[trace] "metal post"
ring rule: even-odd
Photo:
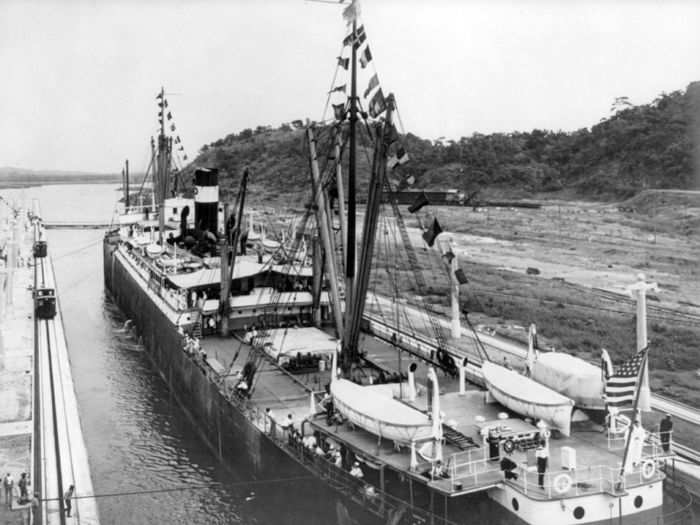
[[[221,276],[220,309],[221,315],[220,328],[220,332],[223,337],[229,336],[229,300],[231,283],[229,276],[231,271],[229,267],[231,260],[231,251],[237,248],[230,246],[230,240],[229,236],[231,232],[226,231],[220,246],[220,264]],[[224,228],[228,224],[228,220],[231,212],[230,206],[227,202],[224,206]],[[176,242],[174,245],[176,250]]]
[[[646,311],[646,293],[651,290],[658,291],[658,287],[657,283],[646,283],[644,273],[639,273],[635,284],[628,287],[628,292],[636,302],[636,323],[637,351],[640,351],[648,345]],[[648,360],[646,358],[639,388],[640,399],[639,401],[642,408],[640,410],[640,419],[642,410],[649,411],[651,407],[649,384]]]
[[[322,282],[322,265],[323,267],[322,257],[323,257],[320,240],[318,236],[314,236],[311,241],[312,243],[312,265],[313,269],[312,284],[312,317],[314,326],[321,328],[321,313],[320,302]]]
[[[385,473],[384,471],[385,465],[381,465],[380,470],[380,479],[381,501],[381,510],[382,514],[384,512],[385,500]]]
[[[457,257],[455,253],[450,262],[451,301],[451,336],[455,339],[459,339],[461,335],[460,313],[459,302],[459,296],[460,284],[456,277],[456,273],[459,268],[459,265]],[[451,242],[450,244],[450,251],[451,249]]]

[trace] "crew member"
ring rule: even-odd
[[[18,486],[20,490],[19,504],[25,504],[29,500],[28,495],[28,480],[26,472],[21,474],[21,477],[18,483]]]
[[[544,480],[545,474],[548,464],[548,460],[549,454],[544,440],[541,440],[536,450],[537,467],[538,477],[538,483],[540,487],[544,489]]]
[[[3,480],[3,485],[5,496],[5,503],[9,509],[11,508],[13,495],[14,480],[11,474],[7,473]]]
[[[635,419],[633,422],[629,437],[630,440],[627,460],[635,468],[642,460],[645,435],[645,431],[641,426],[639,420]]]
[[[363,472],[358,461],[355,461],[352,466],[352,467],[350,471],[350,475],[358,479],[362,479],[364,476]]]
[[[433,463],[431,474],[431,477],[433,480],[444,477],[446,473],[444,466],[441,460],[438,460]]]
[[[64,493],[64,498],[66,517],[71,517],[72,505],[72,500],[74,493],[74,485],[70,485],[68,490]]]
[[[663,451],[666,453],[670,452],[671,437],[673,428],[673,423],[671,417],[671,415],[667,413],[664,419],[661,420],[659,428],[660,432],[660,437]]]
[[[500,464],[501,469],[504,473],[505,479],[508,480],[512,479],[517,481],[518,477],[517,473],[513,472],[517,467],[517,465],[514,461],[507,457],[502,457]]]
[[[489,457],[490,461],[498,461],[500,458],[500,437],[495,429],[492,428],[488,430],[488,436],[487,441],[489,445]]]

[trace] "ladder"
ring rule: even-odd
[[[467,450],[473,448],[479,448],[479,445],[470,437],[463,434],[452,427],[443,424],[442,427],[444,439],[449,443],[455,446],[461,450]]]
[[[201,312],[198,319],[195,323],[192,332],[193,337],[198,338],[196,339],[201,339],[202,335],[202,323]]]

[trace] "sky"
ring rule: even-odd
[[[156,132],[156,93],[165,85],[177,130],[191,160],[203,145],[242,129],[306,118],[321,119],[346,29],[339,5],[299,0],[1,0],[0,5],[0,165],[36,169],[118,172],[127,158],[136,172],[146,170],[150,136]],[[614,98],[625,95],[635,104],[649,103],[660,93],[682,89],[700,77],[700,1],[510,0],[361,0],[362,16],[374,59],[358,78],[360,92],[376,70],[384,93],[395,93],[403,129],[429,139],[455,139],[475,133],[523,131],[539,128],[568,131],[591,126],[608,115]]]

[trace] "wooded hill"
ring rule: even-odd
[[[414,188],[477,190],[487,194],[514,197],[570,197],[603,200],[628,198],[643,189],[654,188],[694,189],[700,187],[700,82],[692,82],[686,90],[662,94],[649,104],[634,106],[624,96],[615,100],[610,115],[592,127],[569,132],[536,129],[528,132],[476,134],[456,140],[429,141],[408,132],[401,140],[411,160],[400,168],[403,180],[412,174],[415,180]],[[264,126],[235,133],[203,147],[188,171],[194,166],[218,167],[223,175],[221,184],[224,194],[235,192],[240,173],[246,165],[251,171],[254,198],[262,200],[289,199],[288,195],[303,194],[309,186],[309,165],[302,121],[294,121],[275,128]],[[370,153],[368,137],[361,137],[359,175],[360,186],[368,178]],[[319,151],[329,135],[326,128],[319,130]]]

